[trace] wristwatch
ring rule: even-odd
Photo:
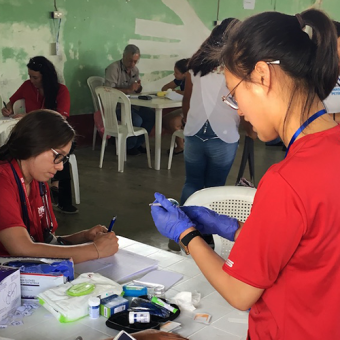
[[[197,230],[193,230],[195,231],[192,231],[182,238],[179,242],[180,247],[183,249],[187,256],[188,255],[190,254],[190,253],[188,249],[188,245],[193,238],[198,237],[196,236],[202,237],[201,233]]]

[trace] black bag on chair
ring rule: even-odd
[[[245,136],[245,140],[243,152],[240,166],[238,176],[235,185],[238,186],[243,186],[255,188],[255,184],[254,163],[254,141],[251,137]],[[246,166],[248,160],[250,176],[250,181],[249,181],[243,177],[243,176]]]

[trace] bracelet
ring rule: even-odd
[[[100,257],[99,251],[94,241],[93,244],[96,250],[98,255],[97,259],[101,258]]]

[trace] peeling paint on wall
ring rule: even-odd
[[[26,66],[30,58],[39,55],[43,55],[52,61],[57,70],[61,82],[64,82],[63,71],[66,58],[62,51],[62,43],[60,50],[60,55],[56,56],[50,56],[50,44],[52,40],[51,32],[48,26],[44,25],[33,27],[22,23],[4,24],[0,23],[0,31],[7,33],[1,35],[1,44],[2,48],[0,57],[1,69],[0,83],[1,89],[1,95],[6,101],[16,91],[23,81],[28,80],[27,70]]]

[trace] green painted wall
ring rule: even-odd
[[[171,79],[174,62],[181,58],[190,56],[210,32],[217,17],[218,0],[56,0],[57,9],[64,14],[60,27],[58,55],[51,55],[52,45],[56,40],[58,21],[50,18],[50,12],[54,10],[54,0],[0,0],[0,45],[1,49],[0,94],[5,101],[27,78],[26,64],[31,56],[44,55],[54,63],[58,71],[61,81],[67,85],[71,94],[71,115],[93,112],[92,103],[86,80],[91,75],[103,76],[105,67],[113,61],[119,59],[126,44],[134,43],[140,47],[142,56],[138,66],[142,75],[142,82],[145,90],[155,90]],[[220,0],[219,20],[229,16],[241,19],[258,12],[272,10],[293,14],[315,5],[327,11],[333,19],[340,20],[340,11],[339,0],[256,0],[255,10],[243,10],[243,0]]]

